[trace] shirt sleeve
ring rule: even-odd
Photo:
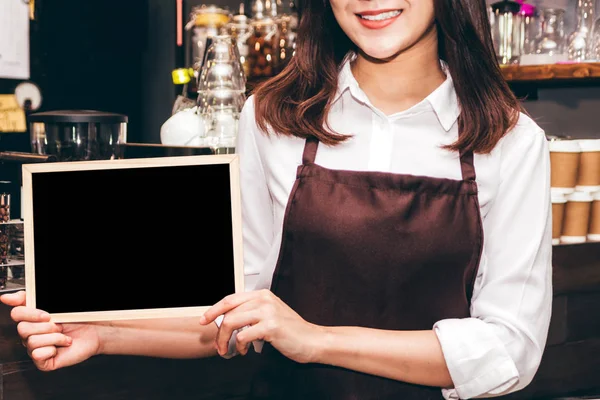
[[[546,342],[551,313],[552,293],[552,249],[549,151],[544,133],[534,122],[525,117],[521,117],[522,122],[500,142],[500,181],[495,199],[483,222],[484,234],[484,250],[472,300],[471,318],[442,320],[433,325],[440,343],[454,384],[454,389],[442,390],[445,399],[462,399],[497,396],[521,390],[531,382],[538,369]]]
[[[238,134],[236,152],[239,156],[240,166],[240,176],[242,211],[243,253],[243,260],[245,280],[245,291],[255,291],[258,279],[269,251],[273,236],[273,213],[272,202],[265,175],[261,158],[256,141],[256,135],[262,134],[257,128],[254,115],[254,97],[252,96],[247,99],[241,112],[238,128]],[[229,343],[228,353],[223,357],[230,358],[237,355],[236,342],[237,331],[235,331]],[[256,352],[262,349],[262,342],[253,343]],[[215,321],[220,327],[222,316]]]

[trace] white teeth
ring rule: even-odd
[[[375,15],[360,15],[361,18],[368,20],[375,21],[379,21],[395,17],[401,14],[402,10],[395,10],[397,11],[392,11],[379,14]]]

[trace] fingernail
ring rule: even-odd
[[[44,312],[44,311],[40,313],[39,316],[42,319],[46,319],[50,317],[50,314],[46,312]]]
[[[73,340],[71,337],[67,337],[67,344],[70,345],[72,344]]]
[[[200,318],[200,324],[205,324],[206,322],[206,318],[203,314]]]

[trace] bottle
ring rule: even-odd
[[[569,60],[579,62],[585,61],[588,57],[588,52],[594,20],[595,8],[595,0],[578,0],[577,7],[577,26],[568,38],[568,50]]]

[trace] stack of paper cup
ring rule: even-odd
[[[554,137],[549,143],[551,170],[551,180],[553,219],[553,244],[566,244],[583,243],[587,241],[600,241],[600,139],[592,139],[574,140],[564,137]]]
[[[596,191],[593,197],[593,202],[591,208],[590,222],[589,226],[588,235],[588,241],[600,241],[600,191]]]
[[[593,192],[600,190],[600,139],[587,139],[577,141],[581,150],[580,160],[578,170],[578,175],[576,187],[576,190],[580,191]]]
[[[564,213],[563,225],[560,242],[566,244],[583,243],[587,241],[592,203],[593,197],[589,192],[577,191],[566,196],[567,201]]]
[[[551,183],[552,191],[557,193],[570,194],[574,192],[578,182],[580,161],[581,161],[581,148],[579,142],[575,140],[551,140],[549,144],[551,168]]]
[[[565,207],[567,202],[566,198],[564,194],[553,191],[552,194],[552,226],[553,224],[552,233],[552,241],[553,245],[560,244],[560,240],[562,232],[563,227],[564,215]]]

